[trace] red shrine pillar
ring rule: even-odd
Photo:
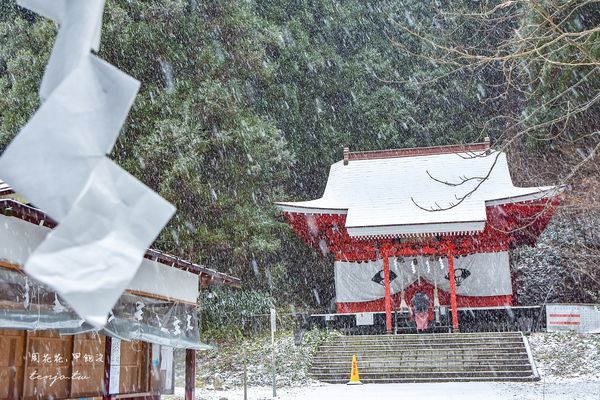
[[[452,309],[452,322],[453,332],[459,332],[458,312],[457,307],[456,290],[456,286],[454,264],[454,251],[452,243],[449,242],[447,246],[448,266],[448,274],[450,285],[451,311]]]
[[[384,297],[386,320],[386,329],[387,333],[392,333],[392,310],[390,288],[390,278],[389,259],[389,255],[387,249],[383,249],[382,252],[383,261],[384,281]]]

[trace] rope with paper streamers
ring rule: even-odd
[[[56,22],[60,28],[40,86],[41,106],[5,151],[0,159],[1,176],[21,195],[55,219],[59,224],[30,255],[23,268],[30,276],[55,289],[66,302],[83,318],[96,327],[103,326],[111,309],[133,278],[143,259],[144,253],[174,213],[174,207],[106,157],[115,143],[139,88],[139,82],[93,54],[99,50],[104,0],[18,0],[20,5]]]

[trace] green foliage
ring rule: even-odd
[[[249,290],[234,290],[226,288],[213,288],[201,292],[200,304],[201,310],[200,318],[202,335],[207,337],[216,338],[238,337],[247,334],[257,333],[270,328],[270,310],[274,305],[274,299],[261,292]]]
[[[277,64],[271,83],[256,98],[258,109],[270,115],[284,134],[291,148],[302,154],[302,166],[292,171],[293,181],[287,191],[302,199],[317,197],[321,194],[330,164],[340,159],[342,145],[361,150],[445,144],[475,140],[478,133],[477,127],[486,116],[477,99],[476,76],[461,76],[448,83],[425,86],[413,83],[432,76],[431,66],[417,57],[398,51],[392,43],[391,38],[415,45],[415,40],[403,36],[394,19],[407,16],[428,27],[431,22],[430,9],[419,2],[367,2],[353,0],[345,2],[313,1],[283,2],[257,1],[256,10],[264,19],[271,19],[271,42],[267,43],[267,56]]]
[[[480,139],[480,127],[505,107],[520,107],[522,98],[502,102],[496,98],[503,75],[494,68],[452,70],[452,65],[431,63],[424,44],[405,30],[425,31],[446,43],[458,41],[491,49],[515,30],[514,24],[495,24],[493,29],[441,13],[446,7],[476,10],[479,5],[468,1],[406,1],[251,0],[240,2],[225,0],[106,0],[100,56],[141,81],[142,87],[111,157],[178,207],[178,211],[155,245],[168,252],[241,277],[246,286],[269,292],[274,298],[300,306],[327,308],[333,296],[333,274],[330,261],[304,246],[278,217],[272,201],[316,198],[322,194],[330,164],[340,159],[343,145],[359,150],[457,143]],[[56,34],[55,24],[16,7],[12,1],[0,0],[0,148],[4,148],[40,105],[36,92]],[[586,74],[586,68],[572,70],[544,65],[530,65],[531,75],[543,77],[528,100],[531,110],[569,84],[570,74]],[[232,322],[218,319],[215,300],[222,298],[236,316],[231,297],[216,290],[215,299],[205,299],[205,322],[207,329]],[[269,298],[256,292],[241,292],[239,303],[260,314]],[[598,23],[582,6],[583,25]],[[578,120],[581,125],[597,123],[597,117]],[[585,44],[598,56],[597,40]],[[492,124],[487,134],[492,136],[503,127]],[[584,83],[580,89],[587,92],[593,87]],[[577,29],[577,16],[573,14],[573,29]]]
[[[600,24],[600,13],[596,2],[583,3],[563,0],[558,2],[544,1],[537,3],[525,4],[519,36],[532,37],[535,47],[539,49],[536,55],[523,60],[522,74],[528,85],[527,96],[527,106],[524,111],[527,126],[534,130],[528,141],[530,148],[543,153],[556,146],[578,141],[580,146],[598,141],[600,126],[600,102],[597,97],[600,86],[600,31],[595,30]],[[595,135],[590,138],[590,133],[595,131]]]
[[[255,83],[269,78],[273,67],[265,61],[258,21],[249,7],[224,1],[205,2],[195,10],[185,1],[108,1],[104,18],[100,56],[143,82],[142,87],[112,156],[123,166],[177,206],[178,212],[156,244],[164,250],[246,278],[252,278],[247,267],[252,259],[265,257],[279,249],[282,223],[276,220],[272,202],[284,197],[282,187],[294,158],[280,131],[268,116],[260,115],[249,106],[248,95]],[[52,22],[40,18],[28,19],[20,9],[2,2],[3,7],[12,12],[14,19],[0,22],[0,86],[3,95],[0,99],[0,146],[6,146],[39,105],[37,94],[41,76],[54,39],[56,28]]]
[[[173,0],[168,2],[110,1],[105,21],[104,40],[113,45],[103,46],[101,55],[143,81],[143,88],[132,111],[130,121],[120,141],[116,158],[177,206],[178,212],[161,237],[157,245],[188,258],[195,258],[210,266],[249,278],[246,267],[252,258],[277,251],[279,246],[278,232],[282,225],[276,221],[272,202],[283,195],[281,187],[293,158],[281,133],[269,119],[254,112],[247,103],[248,81],[266,79],[270,73],[269,65],[257,61],[263,58],[256,18],[242,5],[237,6],[227,2],[207,2],[194,12],[186,1]]]
[[[42,74],[49,55],[55,32],[53,24],[48,21],[39,21],[32,25],[19,14],[13,10],[14,19],[0,20],[0,149],[6,147],[11,140],[28,120],[39,105],[38,89]],[[8,8],[5,2],[1,2],[3,8]]]

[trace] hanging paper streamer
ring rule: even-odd
[[[188,314],[187,316],[186,314],[186,331],[190,331],[193,330],[193,326],[191,322],[192,318],[192,316]]]
[[[179,319],[175,316],[174,318],[173,327],[174,328],[173,333],[176,335],[180,335],[182,331],[181,330],[181,320]]]
[[[145,304],[143,302],[139,301],[137,302],[136,303],[136,311],[134,314],[134,319],[141,321],[143,318],[144,313],[143,309],[145,308]]]
[[[18,0],[20,5],[55,21],[60,29],[40,87],[42,105],[5,151],[0,159],[0,175],[19,193],[60,223],[33,252],[25,264],[25,271],[34,278],[50,286],[83,318],[96,327],[104,326],[109,312],[136,273],[145,252],[174,213],[174,207],[106,157],[113,147],[139,88],[139,82],[91,53],[99,49],[104,0]]]

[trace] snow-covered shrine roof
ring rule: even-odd
[[[351,237],[363,238],[449,234],[470,234],[483,231],[486,223],[486,207],[510,203],[518,203],[554,197],[561,190],[554,186],[531,187],[523,188],[514,186],[509,171],[506,154],[491,149],[487,138],[484,143],[452,146],[429,147],[368,152],[354,152],[344,149],[344,159],[331,166],[328,180],[323,196],[315,200],[295,202],[277,202],[277,206],[284,212],[307,214],[346,214],[345,228]]]

